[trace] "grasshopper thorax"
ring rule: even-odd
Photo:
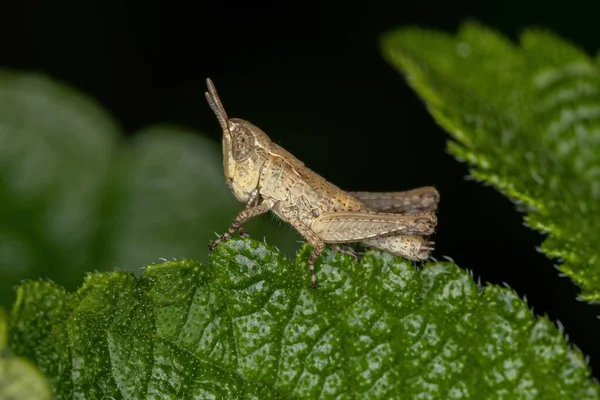
[[[267,160],[271,141],[263,131],[249,122],[244,120],[235,118],[229,119],[211,81],[207,79],[209,92],[205,94],[208,102],[217,117],[222,129],[223,162],[225,175],[228,184],[237,199],[243,202],[247,202],[251,195],[258,187],[262,169]]]

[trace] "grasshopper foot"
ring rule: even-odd
[[[229,228],[227,232],[220,236],[213,242],[209,245],[209,248],[211,252],[222,242],[231,238],[232,235],[239,227],[235,224]]]
[[[242,227],[240,222],[239,222],[237,218],[236,220],[230,227],[227,232],[222,235],[216,240],[209,245],[209,248],[211,252],[222,242],[231,238],[232,234],[237,230],[239,233],[241,237],[246,237],[250,236],[246,234]]]
[[[338,253],[343,254],[351,256],[354,260],[354,262],[359,262],[360,258],[357,252],[353,249],[349,247],[345,248],[342,248],[342,247],[338,245],[334,245],[333,247]]]
[[[247,238],[249,237],[249,233],[248,235],[241,226],[238,228],[238,232],[241,238]]]
[[[318,288],[318,284],[317,282],[316,275],[311,275],[311,288],[315,289]]]
[[[209,244],[209,249],[211,252],[214,251],[217,246],[222,242],[229,239],[231,236],[231,234],[227,233],[226,233],[222,235],[217,239]]]

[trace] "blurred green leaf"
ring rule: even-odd
[[[153,127],[135,136],[132,143],[120,141],[121,131],[106,112],[85,95],[41,75],[0,70],[0,305],[8,305],[13,296],[13,286],[25,279],[45,277],[69,288],[76,288],[86,271],[128,267],[139,272],[139,267],[158,261],[158,257],[208,259],[208,242],[216,237],[212,232],[223,233],[244,205],[235,200],[224,180],[220,146],[194,132],[167,126]],[[249,224],[247,231],[256,238],[267,237],[290,255],[299,247],[295,242],[299,236],[287,226],[280,226],[267,216]]]
[[[98,214],[103,204],[103,190],[107,184],[109,166],[119,131],[113,122],[93,101],[69,88],[41,76],[0,70],[0,305],[5,305],[12,296],[12,286],[24,278],[48,276],[72,287],[81,280],[82,267],[93,268],[103,261],[92,248],[98,245]]]
[[[149,266],[139,280],[129,273],[91,273],[77,292],[71,295],[51,283],[29,282],[20,286],[11,321],[11,344],[18,354],[29,357],[50,377],[57,398],[187,399],[192,398],[360,398],[389,399],[393,398],[572,399],[599,399],[600,390],[580,352],[568,345],[562,333],[546,318],[535,318],[523,300],[512,290],[495,286],[479,287],[467,273],[449,262],[427,263],[420,271],[403,259],[370,250],[359,263],[328,249],[316,264],[320,289],[310,289],[306,263],[311,247],[305,245],[295,264],[264,243],[252,240],[230,240],[220,245],[212,255],[210,267],[184,260]]]
[[[50,399],[51,389],[44,377],[36,368],[23,358],[12,356],[7,348],[7,339],[8,341],[6,315],[2,309],[0,309],[0,399],[7,400],[39,400]]]
[[[600,301],[600,218],[600,137],[600,75],[597,63],[575,46],[546,31],[530,30],[522,35],[519,47],[497,33],[483,26],[471,23],[464,25],[456,36],[418,28],[401,29],[387,34],[382,39],[383,53],[392,64],[407,75],[409,83],[425,101],[436,121],[456,139],[448,145],[455,156],[473,165],[472,174],[476,179],[489,183],[507,195],[529,213],[525,218],[528,225],[549,235],[541,247],[544,253],[561,261],[560,270],[575,281],[582,289],[581,297],[588,301]]]

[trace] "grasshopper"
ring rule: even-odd
[[[242,225],[251,218],[270,211],[297,230],[314,248],[308,259],[312,287],[317,288],[317,282],[314,265],[325,244],[359,243],[413,260],[423,260],[428,258],[434,243],[429,241],[425,237],[432,234],[437,223],[435,212],[439,199],[439,194],[434,187],[423,187],[407,191],[382,193],[370,192],[351,192],[342,190],[305,166],[301,161],[275,143],[259,128],[247,121],[228,117],[211,79],[206,79],[208,90],[205,96],[222,129],[223,166],[227,183],[236,198],[246,206],[237,216],[227,231],[208,246],[212,251],[237,230],[241,236],[246,237]]]

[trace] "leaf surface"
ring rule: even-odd
[[[8,334],[6,316],[2,309],[0,309],[0,399],[7,400],[43,400],[50,399],[51,389],[44,377],[37,368],[25,359],[12,355],[7,347]]]
[[[560,270],[575,281],[582,289],[581,297],[588,301],[600,301],[600,259],[598,253],[600,246],[600,208],[600,75],[597,63],[583,51],[550,32],[530,29],[522,35],[518,46],[499,34],[479,24],[471,23],[463,26],[456,36],[419,28],[402,29],[387,33],[382,39],[382,49],[389,62],[406,75],[409,83],[424,100],[436,121],[451,134],[450,150],[458,158],[472,165],[471,173],[477,179],[492,185],[504,193],[528,213],[525,218],[527,225],[549,235],[541,247],[544,253],[561,261]]]
[[[254,240],[230,240],[220,245],[212,255],[210,267],[186,260],[150,265],[140,278],[124,272],[90,274],[78,291],[71,295],[51,283],[29,282],[20,286],[12,320],[12,344],[16,352],[33,360],[49,378],[58,398],[256,398],[389,399],[412,398],[558,398],[597,399],[600,392],[581,353],[568,345],[562,333],[546,318],[535,318],[524,301],[511,290],[494,286],[479,287],[469,274],[448,262],[426,263],[421,270],[403,259],[370,250],[359,264],[328,249],[317,264],[320,289],[310,289],[306,263],[311,247],[305,246],[294,263],[272,248]]]

